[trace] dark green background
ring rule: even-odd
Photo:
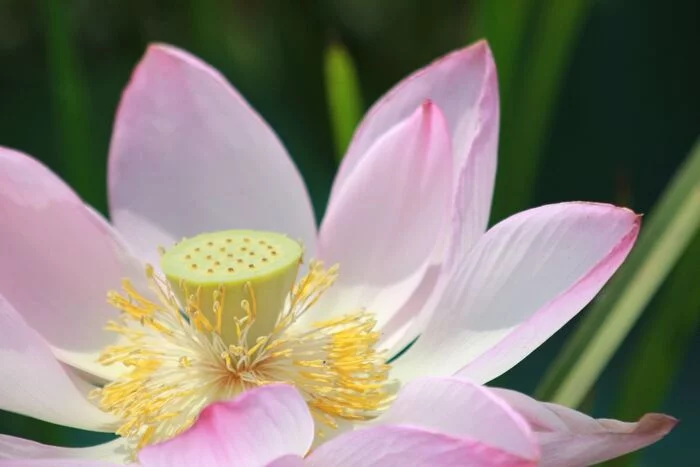
[[[483,3],[451,0],[219,1],[55,0],[0,0],[0,144],[35,155],[65,177],[89,203],[105,210],[105,164],[114,113],[120,93],[149,41],[174,43],[197,54],[221,70],[275,128],[302,171],[320,218],[324,208],[336,166],[324,85],[323,52],[331,41],[342,41],[355,59],[366,107],[403,76],[448,51],[458,48],[488,29],[482,24]],[[563,200],[595,200],[627,205],[639,212],[647,212],[691,147],[700,129],[700,28],[700,1],[590,0],[566,60],[551,119],[539,152],[541,158],[532,197],[511,191],[508,169],[502,165],[497,188],[496,219],[516,208]],[[681,418],[681,423],[668,439],[646,450],[640,465],[690,465],[700,433],[699,364],[700,339],[695,336],[673,381],[665,403],[647,411],[664,411]],[[625,366],[634,358],[637,333],[632,333],[597,385],[588,408],[597,416],[614,415]],[[524,363],[497,382],[531,392],[575,323],[554,337]],[[520,135],[529,132],[527,113],[514,107],[523,87],[519,84],[504,93],[501,146],[509,151],[500,161],[517,160]],[[96,438],[3,413],[0,430],[43,440],[75,445],[88,443]],[[537,33],[537,17],[550,6],[548,1],[534,1],[528,26],[511,61],[505,65],[495,49],[498,66],[510,66],[512,83],[521,83],[531,64],[529,53]],[[501,22],[517,11],[506,1],[491,21]],[[654,373],[649,373],[649,386],[659,383]],[[664,345],[677,345],[672,334]]]

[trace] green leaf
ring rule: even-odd
[[[103,211],[106,206],[106,201],[102,183],[94,183],[95,177],[105,177],[104,156],[96,152],[90,123],[89,98],[86,85],[78,55],[77,46],[73,36],[73,28],[71,22],[71,10],[61,2],[46,0],[44,9],[46,29],[45,35],[54,119],[57,123],[61,140],[60,165],[65,179],[83,198],[95,207]]]
[[[496,221],[529,207],[532,201],[539,164],[551,126],[553,114],[564,74],[569,64],[573,48],[592,4],[591,0],[570,0],[563,2],[544,2],[533,26],[533,35],[528,54],[523,57],[523,69],[515,84],[507,83],[505,90],[501,145],[497,187],[508,187],[495,192],[492,218]],[[504,60],[498,62],[498,67],[505,67],[506,73],[510,73],[517,53],[516,44],[511,44]],[[504,7],[501,14],[508,9]],[[506,75],[507,80],[514,81]]]
[[[596,302],[591,306],[574,334],[548,371],[536,394],[538,398],[552,401],[571,407],[579,405],[652,298],[696,234],[700,225],[700,141],[658,201],[643,228],[636,246],[624,264]]]
[[[351,140],[354,130],[361,118],[363,106],[357,73],[352,59],[345,47],[338,43],[333,43],[327,48],[325,56],[325,77],[328,105],[336,149],[336,159],[340,162]]]

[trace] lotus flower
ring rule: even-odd
[[[641,218],[631,211],[604,204],[562,203],[521,212],[486,231],[495,175],[499,116],[495,67],[487,44],[480,43],[447,56],[402,81],[371,109],[357,131],[335,179],[327,211],[318,232],[305,186],[279,139],[220,74],[188,53],[163,45],[152,46],[134,74],[119,106],[109,159],[110,224],[86,205],[58,178],[38,162],[13,150],[0,150],[0,295],[0,330],[3,353],[0,362],[0,408],[68,426],[120,434],[118,441],[80,451],[53,448],[3,436],[0,456],[14,458],[97,457],[124,460],[124,450],[139,453],[144,464],[190,446],[222,415],[254,403],[275,405],[278,389],[247,392],[277,383],[293,385],[311,413],[319,447],[308,459],[338,450],[340,442],[425,444],[421,439],[386,425],[421,425],[448,436],[483,438],[530,463],[539,460],[521,420],[538,433],[543,464],[574,465],[607,459],[655,441],[669,431],[675,420],[661,415],[635,423],[596,422],[576,412],[539,403],[519,394],[475,388],[513,367],[583,308],[617,269],[635,243]],[[414,380],[427,377],[458,377],[468,389],[440,392],[441,397],[421,400],[432,384]],[[307,413],[253,409],[264,418],[249,422],[253,434],[258,423],[286,423]],[[434,406],[470,411],[456,420],[431,418]],[[449,445],[465,459],[483,454],[471,440]],[[493,413],[471,399],[476,392],[501,408]],[[310,439],[308,430],[291,454],[303,455]],[[234,402],[214,405],[191,431],[187,431],[208,405],[238,397]],[[298,434],[283,430],[269,444]],[[515,431],[503,430],[500,417],[508,417]],[[364,453],[346,449],[348,463]]]

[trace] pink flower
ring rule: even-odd
[[[221,413],[269,414],[243,428],[232,425],[244,438],[265,423],[278,430],[262,453],[247,452],[252,466],[266,464],[254,455],[305,455],[312,437],[306,404],[316,420],[315,430],[332,439],[313,451],[307,461],[327,455],[364,463],[362,446],[377,451],[387,443],[416,447],[427,463],[444,463],[435,454],[513,464],[581,465],[614,457],[656,441],[670,430],[675,420],[661,415],[646,416],[636,424],[594,420],[571,410],[539,403],[519,394],[476,387],[513,367],[580,311],[598,292],[631,250],[639,229],[639,216],[626,209],[594,203],[561,203],[521,212],[486,231],[495,176],[499,114],[495,67],[487,44],[480,43],[447,56],[402,81],[370,110],[358,130],[337,175],[319,233],[304,184],[279,139],[220,74],[189,54],[166,46],[151,46],[124,94],[115,125],[108,168],[112,226],[82,202],[61,180],[33,159],[8,149],[0,150],[0,350],[0,408],[82,429],[117,432],[125,438],[102,446],[80,450],[52,448],[8,437],[0,437],[0,459],[75,457],[123,459],[126,444],[138,448],[169,439],[188,428],[207,405],[242,394],[236,401],[211,406],[195,427],[178,438],[143,450],[143,463],[195,446],[198,437],[210,431]],[[150,292],[141,281],[144,261],[158,265],[157,246],[171,247],[181,237],[193,237],[167,250],[159,268],[147,270]],[[302,252],[308,257],[339,265],[339,272],[312,261],[290,293]],[[265,411],[279,398],[290,398],[294,413]],[[104,296],[126,277],[123,293]],[[291,383],[300,393],[281,386],[252,390],[280,382]],[[404,386],[397,401],[390,403],[397,386]],[[403,425],[425,428],[413,432]]]

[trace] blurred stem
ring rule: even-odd
[[[325,76],[327,97],[331,122],[336,149],[336,159],[340,163],[349,144],[355,129],[362,116],[362,99],[356,70],[351,57],[346,48],[341,43],[333,43],[326,49],[325,60]]]
[[[496,221],[530,206],[535,190],[536,176],[552,122],[552,117],[561,86],[562,78],[571,58],[571,52],[591,6],[590,0],[570,0],[565,2],[544,2],[534,25],[534,34],[530,54],[524,58],[525,67],[519,85],[507,86],[505,99],[513,98],[512,104],[506,102],[508,112],[504,115],[497,186],[508,188],[496,190],[492,216]],[[506,52],[514,56],[517,52],[517,43]],[[512,73],[512,65],[506,65],[506,73]]]
[[[90,125],[89,98],[73,34],[73,28],[70,16],[71,10],[65,3],[52,0],[44,0],[46,32],[46,46],[54,116],[60,132],[61,147],[60,156],[60,165],[65,179],[85,200],[100,210],[105,209],[105,196],[102,183],[94,183],[95,177],[104,177],[99,169],[100,165],[95,153],[95,146],[92,136]]]
[[[634,250],[600,297],[588,311],[574,334],[551,366],[537,391],[537,397],[574,407],[579,405],[643,311],[647,304],[695,235],[700,224],[700,142],[698,142],[690,155],[655,206]]]
[[[635,420],[650,411],[659,411],[677,375],[700,326],[700,289],[697,285],[697,272],[700,261],[700,233],[696,233],[694,240],[683,255],[654,301],[654,307],[646,313],[651,313],[651,317],[645,323],[633,345],[622,377],[619,401],[614,418],[625,420]],[[620,467],[635,464],[638,454],[631,454],[608,464]]]

